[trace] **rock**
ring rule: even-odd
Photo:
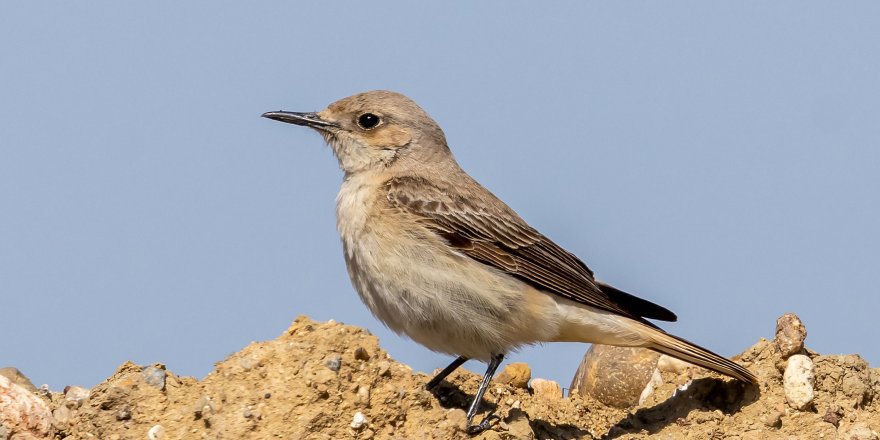
[[[352,421],[350,425],[352,429],[358,430],[362,429],[367,423],[366,415],[359,411],[354,414]]]
[[[836,405],[828,408],[822,419],[825,422],[831,424],[836,427],[839,427],[841,419],[844,414],[842,408]]]
[[[37,391],[37,389],[27,376],[25,376],[21,371],[14,367],[5,367],[0,369],[0,376],[3,376],[10,380],[13,383],[22,387],[31,392]]]
[[[121,421],[123,421],[130,420],[132,416],[131,410],[129,406],[125,404],[122,408],[117,411],[115,416],[116,420]]]
[[[659,387],[663,384],[663,380],[659,370],[655,368],[648,383],[640,394],[638,401],[639,405],[643,404],[654,392],[655,389]]]
[[[865,423],[857,422],[840,434],[840,438],[843,440],[878,440],[878,434],[870,429]]]
[[[335,372],[339,371],[341,367],[341,358],[337,355],[333,355],[325,360],[325,365],[331,370]]]
[[[536,397],[537,396],[546,399],[562,399],[562,391],[561,387],[556,381],[537,378],[531,381],[531,387]]]
[[[527,363],[511,363],[506,366],[503,371],[494,377],[493,381],[497,383],[506,384],[517,388],[528,389],[528,383],[531,378],[531,370]]]
[[[31,391],[14,383],[5,376],[0,376],[0,426],[5,426],[14,439],[19,433],[26,434],[39,439],[52,437],[51,429],[53,420],[53,415],[46,403]]]
[[[656,368],[662,373],[680,374],[685,372],[692,364],[676,358],[666,355],[661,355],[658,359]]]
[[[356,360],[360,360],[365,361],[369,360],[371,356],[370,354],[365,348],[361,347],[357,347],[354,351],[353,355]]]
[[[164,365],[158,364],[149,366],[143,368],[142,375],[145,383],[158,389],[164,391],[166,380],[166,373]]]
[[[370,406],[370,401],[371,389],[369,385],[359,385],[357,389],[357,404],[368,407]]]
[[[593,344],[584,356],[572,381],[570,389],[576,394],[592,396],[604,404],[620,408],[630,407],[638,404],[641,396],[651,380],[660,355],[653,351],[641,348],[618,347],[598,344]]]
[[[378,368],[377,375],[381,377],[389,377],[391,376],[390,371],[391,364],[387,361],[382,361],[378,363]]]
[[[790,407],[797,410],[805,410],[811,405],[814,398],[814,384],[815,378],[813,362],[805,355],[796,354],[789,357],[783,378],[784,390],[786,400]]]
[[[768,428],[779,428],[781,425],[782,415],[783,417],[784,413],[779,411],[773,411],[768,414],[766,414],[760,417],[761,422]]]
[[[90,390],[79,386],[67,386],[64,390],[65,401],[67,402],[67,406],[74,410],[81,407],[84,402],[90,398]]]
[[[163,426],[158,424],[151,427],[147,432],[147,436],[149,440],[160,440],[164,437],[165,431]]]
[[[504,421],[508,426],[508,434],[516,439],[534,440],[536,438],[528,417],[521,409],[511,409]]]
[[[775,348],[782,358],[785,359],[793,355],[802,353],[804,349],[804,342],[807,335],[807,330],[799,318],[795,314],[787,313],[777,319],[776,324],[776,335],[774,341]]]

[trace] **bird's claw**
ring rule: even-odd
[[[471,435],[475,435],[480,433],[490,428],[493,420],[500,420],[499,416],[495,415],[494,410],[484,417],[480,423],[476,425],[470,425],[470,420],[466,429],[467,434]]]

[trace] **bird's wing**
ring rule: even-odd
[[[512,210],[488,191],[478,186],[479,190],[463,194],[451,185],[442,186],[419,177],[397,177],[388,181],[385,186],[390,207],[403,210],[415,216],[430,229],[434,231],[461,253],[509,274],[540,288],[577,302],[637,319],[646,318],[675,321],[676,316],[667,309],[594,280],[592,271],[580,260],[531,227]]]

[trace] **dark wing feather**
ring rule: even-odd
[[[416,216],[428,227],[446,239],[449,244],[468,256],[545,290],[577,302],[637,319],[646,318],[674,321],[676,316],[665,308],[596,281],[591,270],[581,261],[532,228],[508,207],[471,179],[473,186],[463,185],[441,187],[423,178],[415,177],[398,177],[388,181],[385,186],[390,208],[404,210]],[[459,192],[459,188],[478,188],[468,193]]]

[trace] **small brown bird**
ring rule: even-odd
[[[459,357],[428,383],[430,390],[469,358],[488,362],[488,368],[467,415],[469,433],[487,430],[494,416],[490,413],[477,425],[472,422],[490,380],[505,354],[525,345],[543,342],[570,341],[648,348],[747,382],[756,383],[756,377],[745,368],[681,338],[665,332],[646,319],[676,321],[672,311],[598,281],[582,261],[527,224],[513,210],[463,171],[455,160],[437,123],[412,100],[396,92],[372,91],[345,98],[316,113],[268,112],[263,117],[312,128],[320,133],[333,150],[345,175],[337,200],[337,224],[350,277],[361,298],[376,317],[394,331],[407,336],[430,349]]]

